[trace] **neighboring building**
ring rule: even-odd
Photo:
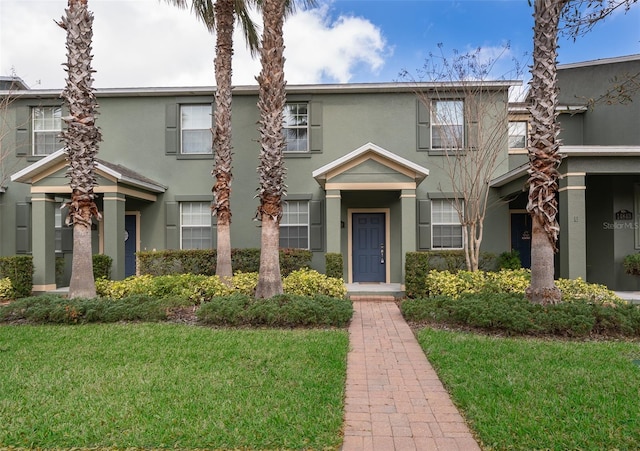
[[[468,152],[474,148],[471,130],[487,118],[473,117],[456,85],[384,83],[370,84],[287,86],[286,139],[287,194],[281,226],[281,247],[299,247],[313,250],[313,267],[323,271],[325,252],[341,252],[345,258],[344,279],[349,282],[404,282],[404,256],[408,251],[462,248],[462,230],[451,202],[451,188],[445,168],[446,136],[455,136]],[[114,258],[113,278],[135,274],[135,251],[188,248],[215,248],[216,224],[210,213],[212,179],[211,128],[214,92],[212,88],[143,88],[139,89],[101,89],[96,92],[100,107],[99,125],[104,136],[99,151],[97,203],[104,219],[95,224],[94,250]],[[561,100],[574,114],[562,115],[564,145],[560,199],[562,231],[558,264],[559,276],[580,276],[620,289],[636,289],[635,279],[622,273],[620,258],[640,247],[640,230],[628,228],[614,218],[617,211],[630,211],[633,225],[640,210],[640,135],[638,101],[630,106],[613,105],[589,110],[578,96],[593,97],[603,90],[607,79],[623,70],[640,72],[638,56],[560,68]],[[59,207],[71,195],[65,175],[65,155],[57,138],[65,111],[57,90],[19,90],[6,115],[12,131],[3,137],[1,150],[8,153],[0,169],[11,168],[5,192],[0,195],[0,255],[34,254],[34,291],[45,291],[56,287],[56,256],[66,269],[58,283],[68,282],[72,240]],[[484,251],[497,253],[518,247],[527,260],[526,170],[526,109],[512,106],[509,126],[498,124],[501,157],[495,173],[483,244]],[[232,247],[260,247],[259,222],[255,222],[259,143],[256,87],[235,87],[233,105]],[[496,102],[506,113],[509,87],[517,82],[497,81],[486,85],[486,102]],[[416,87],[428,95],[430,108],[455,112],[454,127],[444,128],[416,94]],[[590,225],[610,221],[611,229]]]
[[[563,160],[560,167],[559,210],[560,235],[559,250],[556,260],[556,275],[571,278],[581,277],[590,282],[605,284],[614,290],[633,291],[640,290],[640,277],[625,274],[622,262],[625,256],[640,251],[640,117],[640,54],[558,66],[560,135]],[[524,260],[530,257],[530,219],[526,213],[527,193],[522,191],[527,175],[527,157],[524,149],[510,149],[510,171],[495,179],[492,184],[503,199],[508,200],[511,217],[511,246],[521,250]],[[513,122],[526,120],[526,111],[522,105],[514,105],[511,111]],[[614,98],[618,87],[626,81],[625,91],[634,101],[620,102],[625,99],[619,96]],[[513,126],[521,133],[525,129],[521,123]],[[523,142],[513,137],[512,142]]]

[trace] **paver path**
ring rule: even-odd
[[[452,450],[469,451],[481,450],[424,354],[411,330],[394,302],[359,301],[354,303],[354,315],[349,331],[351,349],[348,354],[345,417],[343,451],[365,450],[369,451]]]

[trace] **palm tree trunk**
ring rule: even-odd
[[[216,180],[213,189],[214,196],[213,213],[217,218],[217,236],[216,273],[224,283],[230,284],[232,275],[231,244],[231,213],[230,200],[232,176],[232,149],[231,145],[232,131],[231,121],[232,111],[232,89],[231,85],[232,73],[233,40],[234,22],[234,0],[217,0],[214,7],[216,20],[216,33],[217,37],[215,62],[216,94],[215,126],[213,140],[215,156],[215,164],[212,174]]]
[[[261,114],[259,125],[261,148],[260,152],[259,181],[260,185],[258,194],[260,205],[256,213],[256,218],[262,221],[261,238],[261,251],[259,275],[256,291],[256,298],[268,298],[283,292],[279,260],[279,225],[282,213],[282,196],[286,194],[284,161],[283,152],[284,147],[283,124],[283,116],[286,97],[284,71],[284,52],[283,27],[286,0],[265,0],[262,5],[264,26],[261,51],[260,50],[262,68],[258,77],[259,89],[258,107]]]
[[[67,223],[72,223],[74,227],[74,238],[71,281],[69,291],[69,298],[81,297],[88,298],[96,296],[92,259],[91,236],[91,220],[93,216],[100,218],[94,199],[94,188],[97,184],[95,173],[95,160],[101,135],[99,128],[94,124],[98,106],[92,86],[93,81],[91,63],[92,59],[91,50],[93,15],[87,10],[87,0],[69,0],[65,15],[58,24],[67,31],[66,45],[67,51],[67,61],[66,65],[67,79],[66,86],[62,93],[69,110],[69,116],[62,119],[67,123],[67,129],[60,133],[67,149],[68,170],[67,175],[72,192]]]
[[[558,29],[562,10],[568,0],[536,0],[534,8],[534,47],[530,98],[533,100],[530,107],[531,119],[531,140],[528,147],[530,164],[529,173],[529,196],[527,208],[531,215],[533,224],[531,250],[532,254],[531,271],[531,284],[526,291],[527,298],[532,302],[545,304],[561,302],[561,293],[554,283],[554,256],[559,230],[556,218],[558,207],[556,195],[558,191],[558,167],[560,163],[557,115],[556,111],[558,95],[556,62]]]

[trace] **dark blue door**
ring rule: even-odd
[[[386,282],[386,253],[385,230],[385,213],[354,213],[352,218],[353,236],[353,249],[352,253],[353,263],[353,282]]]
[[[131,276],[136,274],[136,255],[135,257],[137,239],[136,230],[137,215],[125,215],[125,277]]]
[[[527,213],[511,213],[511,248],[519,252],[522,267],[527,268],[531,268],[531,233],[532,229],[531,224],[531,216]]]

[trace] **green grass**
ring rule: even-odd
[[[640,367],[633,361],[640,359],[640,344],[636,342],[574,342],[543,340],[502,338],[466,333],[433,330],[426,327],[418,333],[419,342],[458,406],[464,413],[483,445],[483,449],[550,450],[581,449],[585,450],[638,449],[640,442]]]
[[[56,448],[86,447],[207,448],[291,449],[336,447],[340,445],[348,336],[345,330],[222,330],[166,324],[118,324],[70,326],[0,326],[0,446]]]

